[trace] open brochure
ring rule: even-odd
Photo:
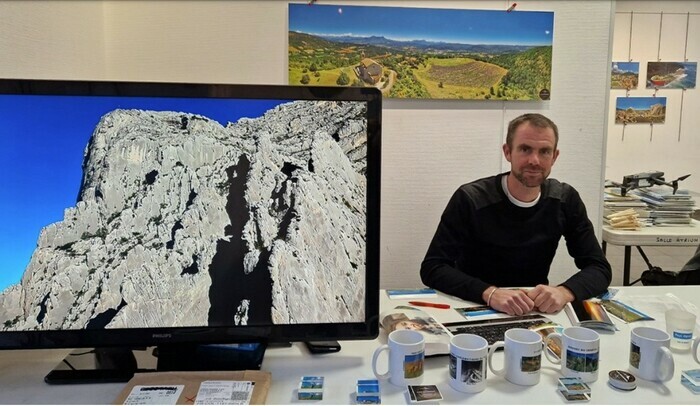
[[[449,347],[451,335],[443,326],[427,313],[414,307],[401,305],[382,313],[380,317],[382,327],[387,333],[400,329],[411,329],[419,332],[424,336],[425,342],[425,355],[428,356],[434,355],[449,354]]]
[[[612,320],[603,306],[600,300],[596,299],[587,299],[587,300],[568,302],[564,308],[567,315],[573,325],[600,330],[616,331],[618,330],[615,324]]]

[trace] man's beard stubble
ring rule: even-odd
[[[530,187],[538,187],[542,185],[547,177],[549,173],[545,173],[543,169],[539,168],[527,168],[531,171],[534,170],[539,172],[539,176],[535,178],[527,177],[525,176],[524,171],[513,171],[514,176],[523,186]]]

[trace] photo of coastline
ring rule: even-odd
[[[647,66],[646,81],[646,89],[691,89],[696,87],[697,66],[697,62],[648,62]]]
[[[292,85],[311,85],[373,87],[380,89],[385,98],[512,100],[546,100],[550,98],[554,12],[489,10],[445,9],[390,7],[290,4],[288,32],[288,83]]]
[[[660,124],[665,122],[666,110],[666,97],[618,97],[616,101],[616,105],[615,124]]]
[[[611,89],[636,89],[638,85],[639,69],[639,62],[612,62],[611,79]]]

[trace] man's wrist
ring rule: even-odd
[[[563,285],[560,285],[556,287],[563,293],[565,298],[567,302],[571,302],[575,300],[575,296],[573,293],[570,289]]]
[[[494,294],[499,288],[494,286],[493,288],[488,295],[486,300],[486,304],[489,308],[491,305],[491,301]]]
[[[484,303],[487,303],[488,302],[488,298],[495,289],[497,289],[497,287],[495,286],[488,286],[482,293],[482,299]]]

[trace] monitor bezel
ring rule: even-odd
[[[361,87],[348,87],[234,84],[219,84],[147,82],[0,79],[0,95],[114,96],[143,97],[264,99],[358,101],[367,103],[367,170],[366,277],[365,322],[340,323],[284,324],[263,326],[180,327],[83,330],[0,331],[0,349],[76,348],[99,347],[137,347],[173,344],[202,344],[248,342],[279,343],[293,341],[374,339],[378,336],[379,290],[379,253],[381,150],[381,93],[377,88]]]

